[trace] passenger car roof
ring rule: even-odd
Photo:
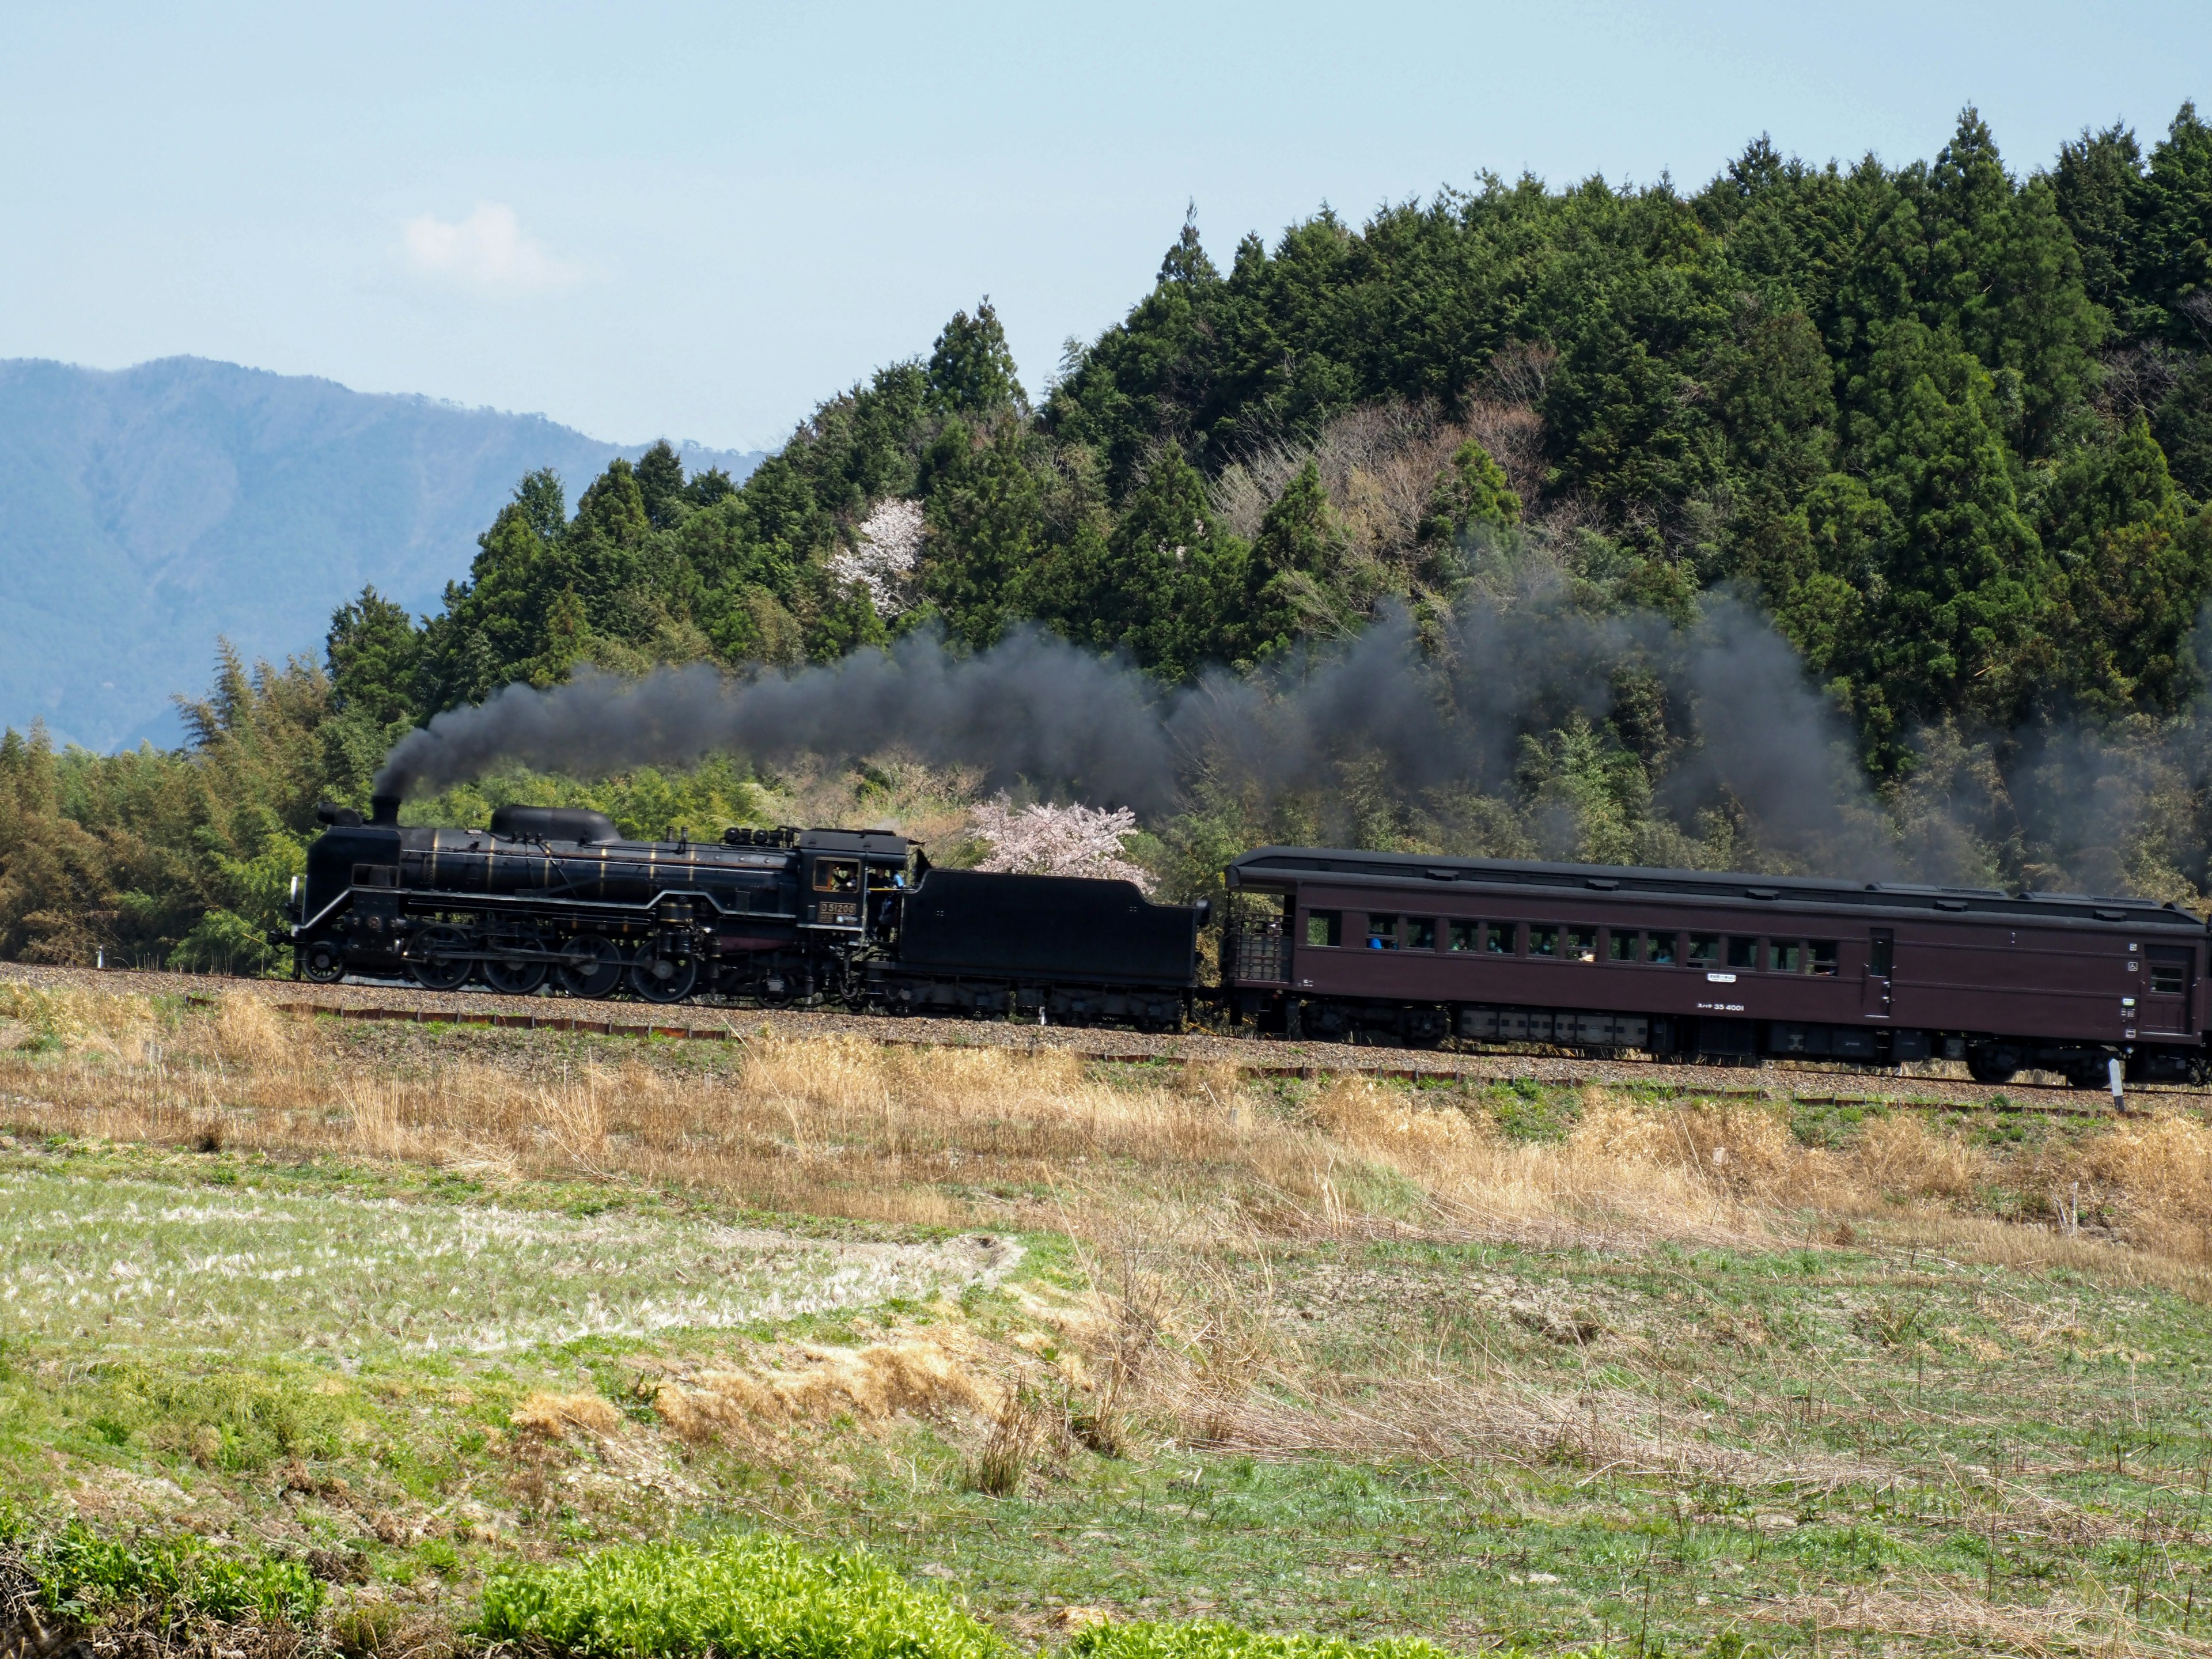
[[[2206,921],[2193,912],[2143,899],[1888,883],[1853,883],[1812,878],[1466,858],[1326,848],[1268,847],[1249,852],[1226,866],[1231,887],[1255,886],[1290,878],[1351,882],[1420,883],[1492,891],[1628,895],[1677,901],[1974,915],[2020,921],[2082,921],[2203,933]]]

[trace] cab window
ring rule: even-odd
[[[859,890],[859,866],[857,861],[823,860],[816,863],[813,884],[815,891],[829,893],[850,893]]]

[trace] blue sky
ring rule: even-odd
[[[1808,158],[1932,155],[1969,100],[1980,106],[2016,172],[2039,167],[2081,126],[2124,118],[2154,137],[2185,96],[2212,97],[2212,4],[2195,3],[1644,4],[933,6],[74,5],[0,6],[0,356],[42,356],[110,368],[179,352],[548,416],[624,442],[663,434],[726,447],[773,446],[822,397],[885,362],[924,350],[949,313],[991,293],[1034,390],[1070,335],[1092,335],[1145,290],[1189,202],[1221,254],[1248,228],[1270,235],[1326,201],[1352,218],[1483,172],[1699,184],[1759,132]]]

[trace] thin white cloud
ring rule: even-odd
[[[580,267],[556,257],[523,231],[514,209],[503,204],[483,203],[465,219],[451,222],[428,213],[406,222],[402,229],[401,252],[412,271],[426,278],[495,296],[537,293],[571,286],[585,275]]]

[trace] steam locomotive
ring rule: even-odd
[[[1154,905],[1131,883],[939,869],[906,837],[877,831],[730,829],[718,842],[626,841],[595,811],[505,806],[483,830],[400,828],[396,799],[377,798],[370,816],[325,806],[283,942],[307,980],[404,976],[425,987],[605,997],[623,989],[655,1004],[707,994],[754,1002],[1175,1028],[1202,1006],[1226,1024],[1283,1037],[1432,1044],[1449,1039],[1717,1059],[1794,1056],[1874,1065],[1950,1057],[1991,1083],[2033,1066],[2093,1087],[2111,1079],[2205,1080],[2208,923],[2176,906],[2130,899],[1290,848],[1258,848],[1227,866],[1218,985],[1201,985],[1200,942],[1210,906]]]
[[[1194,987],[1197,937],[1208,908],[1152,904],[1132,883],[936,869],[905,836],[876,831],[731,829],[715,842],[625,841],[599,811],[510,805],[495,810],[486,830],[400,828],[396,799],[377,797],[367,823],[354,810],[325,806],[294,899],[294,925],[274,937],[293,947],[297,973],[324,984],[353,975],[408,978],[430,990],[456,990],[474,979],[495,992],[529,995],[549,985],[574,996],[600,999],[623,988],[653,1004],[708,994],[776,1006],[829,1002],[860,1008],[1113,1022],[1164,1030],[1184,1019]]]

